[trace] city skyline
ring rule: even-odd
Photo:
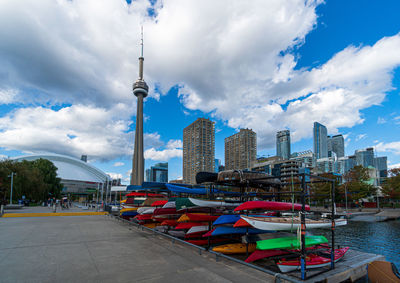
[[[400,57],[397,51],[400,47],[400,24],[397,13],[400,3],[393,1],[378,2],[344,1],[307,1],[251,3],[233,5],[229,2],[222,2],[211,11],[205,7],[216,3],[205,1],[186,1],[181,6],[172,1],[131,2],[115,1],[99,4],[94,1],[28,1],[22,6],[12,1],[5,1],[0,12],[0,35],[2,39],[0,54],[0,153],[4,157],[46,152],[78,157],[88,155],[88,162],[115,177],[120,177],[125,184],[129,183],[136,115],[136,100],[131,89],[132,80],[137,76],[140,32],[141,24],[146,32],[146,67],[144,75],[149,86],[149,95],[144,101],[143,118],[145,169],[161,162],[168,162],[170,179],[182,178],[182,129],[201,116],[215,121],[215,158],[224,160],[224,138],[233,135],[241,128],[252,128],[257,134],[258,156],[275,155],[276,131],[290,128],[292,153],[313,149],[312,124],[317,121],[326,126],[330,136],[343,135],[346,156],[358,149],[373,147],[378,156],[387,156],[389,166],[400,166],[400,111],[397,107],[400,103]],[[183,17],[186,25],[180,24]]]

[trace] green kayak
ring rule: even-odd
[[[259,250],[285,249],[297,249],[301,247],[300,242],[296,236],[292,236],[294,237],[284,237],[257,241],[257,246],[255,247]],[[323,236],[306,236],[305,242],[307,247],[320,244],[326,243],[329,241]]]
[[[192,203],[189,199],[190,198],[176,198],[175,201],[176,210],[179,210],[189,208],[197,206],[196,205]]]

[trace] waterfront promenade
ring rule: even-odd
[[[267,274],[233,262],[217,261],[205,253],[199,255],[198,251],[186,246],[174,244],[162,237],[144,232],[133,227],[114,221],[108,216],[61,216],[57,217],[34,217],[0,218],[0,282],[192,282],[266,282]],[[33,213],[44,208],[30,209]]]

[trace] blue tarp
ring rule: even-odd
[[[207,194],[207,190],[204,188],[191,188],[183,187],[171,184],[166,184],[167,189],[174,193],[179,193],[194,194],[198,194],[203,195]]]

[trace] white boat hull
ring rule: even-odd
[[[248,217],[241,214],[241,218],[245,220],[249,224],[253,227],[261,230],[280,231],[296,230],[302,225],[295,221],[291,223],[290,219],[285,223],[276,222],[270,221],[265,221],[261,218],[256,219],[253,217]],[[330,221],[312,222],[306,220],[306,229],[328,228],[332,227]],[[335,226],[342,226],[347,224],[347,220],[343,219],[335,220]],[[268,220],[272,218],[267,218],[264,220]]]

